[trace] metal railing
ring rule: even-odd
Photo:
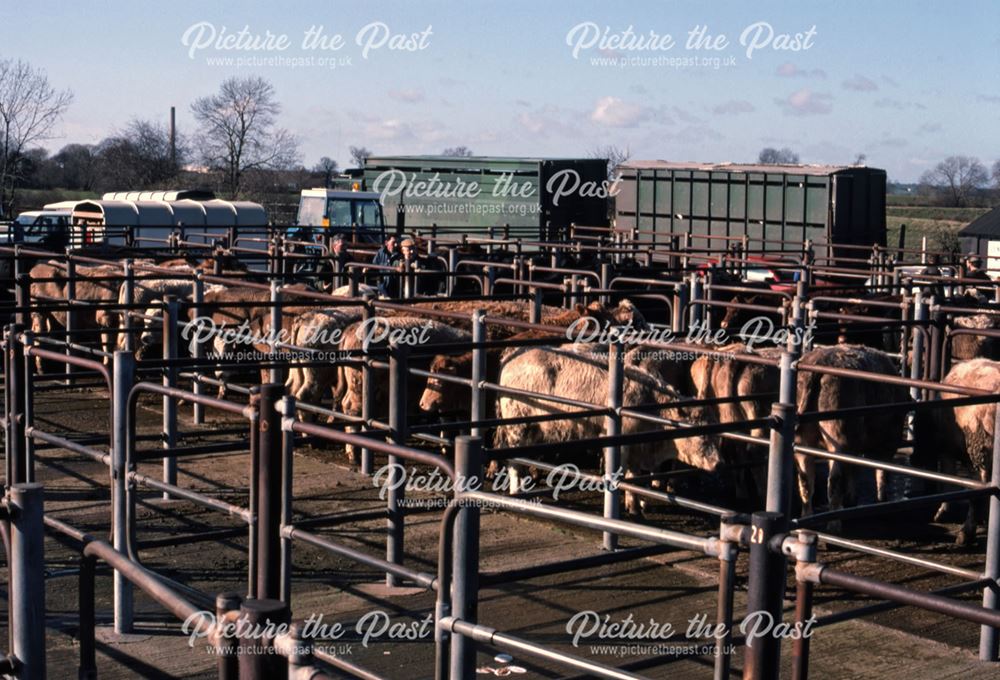
[[[715,425],[677,422],[622,403],[622,346],[608,346],[608,397],[602,405],[564,396],[519,391],[488,379],[485,369],[491,323],[556,335],[565,329],[540,324],[541,297],[534,295],[531,321],[429,309],[408,303],[374,300],[362,302],[370,314],[382,311],[469,323],[470,339],[453,347],[429,346],[416,353],[399,346],[364,348],[348,362],[362,369],[364,389],[361,417],[297,401],[276,384],[263,384],[248,405],[202,395],[202,385],[229,384],[203,375],[216,364],[202,357],[180,359],[177,333],[182,310],[204,306],[197,291],[207,283],[235,284],[268,292],[268,300],[244,303],[264,311],[273,329],[281,329],[285,293],[276,283],[288,273],[278,265],[286,257],[267,255],[271,282],[265,284],[224,276],[190,274],[192,301],[165,299],[151,315],[130,297],[105,303],[33,298],[26,271],[13,277],[18,296],[11,310],[23,324],[9,327],[4,341],[6,478],[12,493],[34,479],[35,443],[68,450],[107,465],[111,474],[113,543],[107,545],[49,516],[43,520],[49,530],[75,541],[87,566],[81,569],[81,613],[93,620],[93,606],[83,603],[93,592],[94,560],[103,559],[114,568],[116,630],[127,631],[132,623],[132,586],[139,586],[180,618],[207,596],[145,570],[139,558],[134,502],[140,486],[235,517],[248,526],[247,595],[219,598],[219,616],[288,620],[293,580],[292,546],[297,541],[382,571],[391,587],[410,582],[436,592],[436,676],[465,678],[475,657],[471,642],[485,643],[605,677],[637,677],[480,625],[473,614],[477,596],[479,505],[578,526],[602,533],[604,549],[615,550],[619,535],[720,557],[719,621],[732,621],[733,557],[739,543],[750,550],[750,610],[782,613],[785,557],[794,556],[803,566],[797,570],[796,623],[809,619],[813,585],[828,584],[982,624],[980,656],[997,659],[997,591],[1000,574],[1000,446],[994,445],[993,479],[988,483],[863,457],[864,451],[832,451],[794,444],[797,425],[862,416],[876,410],[916,411],[1000,402],[1000,396],[956,388],[937,381],[947,363],[948,333],[935,328],[933,316],[954,310],[915,299],[912,334],[901,342],[901,377],[812,365],[802,359],[803,348],[790,343],[777,360],[739,352],[732,358],[777,369],[781,391],[767,418]],[[481,475],[484,456],[479,438],[429,436],[428,425],[408,422],[407,382],[431,377],[470,387],[469,421],[448,429],[479,434],[514,421],[487,417],[487,392],[553,402],[577,409],[559,418],[605,417],[605,434],[580,443],[602,451],[605,474],[575,473],[578,480],[607,482],[620,461],[621,447],[634,443],[713,434],[769,449],[768,513],[755,515],[748,528],[720,506],[631,483],[605,486],[602,516],[473,489],[457,490],[442,517],[436,573],[406,566],[406,510],[401,483],[386,494],[386,557],[375,556],[313,531],[324,523],[294,521],[292,453],[303,438],[360,447],[362,472],[373,473],[375,455],[383,456],[404,476],[403,461],[437,467],[451,480]],[[818,566],[810,526],[852,516],[899,512],[945,500],[967,500],[983,496],[990,498],[986,564],[982,573],[830,536],[831,545],[960,577],[984,591],[982,608]],[[180,400],[202,409],[215,407],[249,422],[249,503],[242,507],[176,484],[177,456],[209,450],[182,447],[176,409]],[[794,454],[955,485],[961,490],[877,505],[834,510],[793,521],[789,519]],[[60,382],[92,373],[108,385],[111,431],[108,450],[40,428],[33,416],[35,391],[54,377],[33,371],[35,359],[61,363],[87,373],[60,376]],[[960,399],[865,406],[813,413],[795,413],[797,373],[810,371],[836,377],[893,383],[923,397],[944,390],[967,395]],[[736,304],[698,294],[698,276],[669,281],[601,272],[587,274],[602,287],[596,290],[513,277],[493,281],[538,291],[555,284],[566,299],[607,294],[617,282],[672,289],[670,322],[682,330],[707,306]],[[720,537],[697,537],[624,521],[617,516],[622,491],[720,517]],[[110,311],[120,315],[124,350],[92,350],[85,332],[70,322],[61,337],[25,332],[28,313]],[[363,678],[376,675],[304,645],[294,628],[276,644],[288,667],[321,678],[320,664]],[[162,397],[164,449],[138,449],[135,408],[141,393]],[[471,351],[474,372],[468,377],[438,375],[413,366],[413,355]],[[234,641],[219,637],[207,621],[198,623],[218,640],[221,678],[243,666],[267,678],[276,658],[237,658]],[[163,354],[156,362],[135,362],[131,350],[136,319],[162,326]],[[780,641],[748,646],[744,671],[753,678],[775,678]],[[492,451],[490,455],[515,464],[550,465],[537,457],[560,447],[545,443]],[[375,369],[388,371],[389,410],[385,422],[373,417],[371,386]],[[139,263],[124,266],[119,280],[126,292],[145,277],[177,277],[177,272]],[[7,663],[38,663],[37,635],[29,647],[14,645]],[[801,286],[791,301],[790,324],[804,324],[809,301]],[[808,638],[794,643],[795,677],[804,677],[808,667]],[[163,480],[137,472],[136,463],[152,457],[165,459]],[[308,305],[329,306],[359,303],[319,293],[304,293]],[[622,434],[622,419],[642,419],[657,426],[650,433]],[[683,343],[648,343],[650,348],[705,353],[713,348]],[[334,427],[298,421],[302,412],[333,414]],[[81,640],[81,674],[91,672],[93,651],[89,637]],[[416,440],[453,450],[455,460],[409,445]],[[880,316],[822,313],[847,323],[868,323]],[[308,362],[280,361],[256,365],[279,373]],[[724,653],[716,657],[716,677],[726,677],[731,659]],[[575,276],[586,270],[541,266],[534,271]],[[17,257],[40,258],[43,252],[15,248]],[[552,345],[551,335],[518,344]],[[769,428],[769,438],[737,432]],[[15,635],[34,635],[26,626],[15,625]],[[289,343],[274,343],[273,349],[304,349]],[[159,375],[156,381],[138,379],[150,369]],[[362,426],[361,432],[342,432],[343,424]]]

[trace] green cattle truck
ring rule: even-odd
[[[816,244],[849,244],[863,246],[886,245],[886,171],[862,166],[706,164],[659,161],[628,161],[616,168],[620,178],[616,188],[616,228],[635,231],[638,241],[661,244],[682,241],[686,234],[693,249],[721,251],[746,237],[748,248],[753,252],[797,251],[806,239]]]
[[[558,159],[498,157],[380,156],[367,158],[364,168],[364,189],[380,194],[388,230],[424,232],[435,226],[442,237],[487,234],[492,227],[498,236],[506,225],[511,236],[532,239],[559,238],[570,224],[585,226],[608,226],[607,199],[607,161],[603,159]]]

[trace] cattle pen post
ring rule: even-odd
[[[20,336],[23,347],[22,353],[24,394],[23,401],[23,414],[21,428],[26,434],[27,428],[32,426],[34,422],[34,399],[35,395],[34,382],[34,359],[30,353],[34,338],[31,331],[25,331]],[[36,445],[33,437],[24,436],[24,482],[35,482],[35,459]]]
[[[186,327],[191,336],[189,343],[190,353],[199,365],[205,361],[206,357],[204,343],[195,331],[203,310],[205,287],[202,273],[198,271],[192,283],[192,305],[189,316],[189,323]],[[192,425],[203,425],[205,421],[205,409],[202,403],[196,400],[192,407]],[[199,396],[203,394],[204,387],[202,379],[202,373],[198,371],[196,365],[192,385],[192,391]]]
[[[405,484],[407,475],[402,459],[390,453],[387,464],[389,489],[386,497],[387,513],[386,560],[393,564],[402,565],[404,556],[405,506]],[[409,354],[409,345],[390,342],[389,355],[389,414],[390,436],[393,443],[398,446],[405,446],[407,438],[407,424],[406,414]],[[395,574],[386,572],[386,586],[391,588],[401,585],[401,579]]]
[[[487,336],[484,310],[475,310],[471,316],[473,348],[472,352],[470,413],[472,422],[477,423],[485,418],[485,391],[482,386],[486,376],[486,349],[482,346],[487,340]],[[480,427],[475,423],[471,431],[472,436],[477,437],[483,436]]]
[[[1000,559],[1000,496],[998,490],[1000,486],[1000,404],[994,404],[994,434],[992,454],[991,481],[994,491],[989,497],[986,562],[983,576],[990,581],[983,589],[983,608],[995,611],[1000,610]],[[997,661],[1000,656],[1000,641],[998,628],[983,624],[980,635],[979,658],[984,661]]]
[[[10,522],[10,552],[8,556],[10,572],[9,596],[10,600],[10,621],[13,657],[17,660],[16,678],[26,680],[42,680],[46,677],[44,533],[43,528],[44,502],[42,485],[33,483],[12,484],[4,503]]]
[[[621,409],[623,405],[624,372],[623,359],[623,347],[621,341],[613,341],[608,345],[608,395],[607,400],[608,412],[605,418],[605,435],[612,438],[620,436],[622,429]],[[610,444],[603,449],[604,458],[603,462],[604,472],[603,486],[604,502],[604,517],[611,519],[618,519],[620,515],[620,492],[617,487],[617,474],[621,465],[621,447],[615,444]],[[605,532],[602,539],[604,550],[615,551],[618,546],[617,534]]]
[[[76,300],[76,264],[74,260],[69,254],[69,248],[67,248],[66,263],[66,277],[65,300],[67,305],[66,318],[66,330],[65,337],[66,347],[65,351],[67,356],[71,356],[73,351],[70,345],[73,341],[74,331],[77,325],[76,321],[77,313],[73,306]],[[66,362],[64,370],[66,374],[66,385],[70,387],[73,383],[72,373],[75,369],[72,363]]]
[[[754,617],[777,624],[782,620],[786,574],[785,557],[773,544],[782,542],[787,526],[786,516],[779,512],[757,512],[752,515],[750,531],[750,560],[749,564],[747,618],[744,623]],[[743,674],[744,680],[778,680],[780,671],[781,640],[776,636],[768,634],[747,641]]]
[[[281,590],[281,547],[280,530],[282,514],[282,485],[283,453],[281,419],[278,408],[284,395],[284,385],[271,383],[261,386],[259,408],[258,479],[257,483],[258,491],[256,514],[258,531],[257,536],[257,583],[256,596],[260,599],[279,599]]]
[[[462,503],[461,497],[466,491],[481,489],[483,479],[483,454],[481,441],[478,437],[458,436],[455,440],[455,497],[462,504],[455,519],[453,559],[453,572],[451,615],[464,620],[477,620],[480,525],[480,509],[475,501]],[[452,678],[467,678],[475,675],[475,645],[467,636],[457,635],[451,638],[450,660]]]
[[[363,354],[361,365],[362,383],[361,415],[363,424],[362,431],[366,431],[372,418],[371,410],[374,391],[374,383],[369,351],[371,339],[371,333],[365,333],[361,347]],[[370,476],[374,473],[374,455],[371,449],[367,447],[360,447],[360,467],[362,474]],[[369,327],[375,313],[373,305],[374,295],[368,291],[363,297],[362,320],[365,327]],[[333,406],[335,410],[338,406],[335,402]]]
[[[164,364],[162,381],[165,388],[176,388],[177,372],[176,361],[178,357],[178,330],[177,326],[179,304],[176,296],[168,295],[164,297],[164,304],[161,323],[162,349]],[[170,455],[163,457],[163,480],[164,484],[177,485],[177,458],[172,453],[177,445],[177,399],[166,393],[162,398],[162,446]],[[169,492],[163,491],[163,500],[171,499]]]
[[[113,415],[112,422],[112,516],[113,548],[125,554],[128,548],[128,509],[129,497],[127,475],[128,443],[128,396],[133,386],[135,371],[135,356],[129,351],[115,351],[113,361],[112,402]],[[116,569],[114,576],[114,629],[117,634],[131,633],[133,626],[133,595],[132,584]]]

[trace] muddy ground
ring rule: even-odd
[[[576,613],[590,610],[619,621],[631,614],[637,622],[652,619],[684,630],[690,618],[701,613],[714,620],[718,561],[687,552],[671,551],[637,560],[484,587],[480,597],[480,623],[612,665],[631,664],[639,674],[655,678],[711,678],[712,659],[679,649],[630,649],[609,641],[610,647],[591,647],[586,639],[575,650],[565,626]],[[998,667],[976,661],[979,627],[905,607],[817,629],[812,639],[812,678],[984,678],[1000,676]],[[234,518],[146,490],[138,507],[140,552],[143,564],[207,594],[245,590],[247,574],[246,536],[207,541],[171,537],[238,525]],[[383,575],[298,542],[294,547],[293,609],[296,619],[316,615],[351,628],[366,615],[397,623],[421,622],[433,609],[433,594],[415,589],[386,590]],[[97,582],[99,678],[213,678],[215,661],[199,639],[190,646],[177,621],[142,593],[136,592],[136,634],[120,638],[111,633],[111,571],[101,566]],[[383,504],[373,483],[350,466],[340,449],[303,447],[295,453],[295,521],[372,509],[373,519],[344,522],[316,532],[378,555],[384,550]],[[600,553],[598,534],[486,510],[482,517],[481,571],[484,575]],[[66,450],[40,449],[36,478],[46,486],[46,512],[97,535],[108,535],[110,510],[107,469]],[[48,667],[51,678],[77,677],[77,554],[51,538],[46,542]],[[930,525],[910,514],[847,523],[842,534],[879,546],[978,570],[984,561],[983,529],[977,547],[955,548],[950,535],[954,525]],[[410,641],[372,638],[367,645],[346,635],[330,644],[330,650],[392,678],[429,678],[433,670],[433,646],[427,638]],[[107,433],[107,400],[103,391],[89,389],[43,393],[36,400],[36,426],[57,433]],[[248,454],[241,452],[181,459],[179,483],[237,504],[247,504]],[[960,579],[824,545],[821,558],[847,572],[882,578],[924,591],[955,585]],[[415,512],[407,518],[406,563],[428,573],[435,570],[439,512]],[[706,536],[718,533],[716,520],[674,508],[656,507],[643,520],[660,527]],[[180,408],[184,445],[244,436],[224,433],[243,426],[237,419],[210,411],[207,426],[192,427],[189,407]],[[876,603],[872,600],[823,587],[817,590],[816,611],[821,616]],[[154,447],[160,421],[158,400],[148,399],[140,407],[140,434],[151,435],[140,446]],[[513,664],[526,670],[520,677],[565,677],[573,674],[516,653]],[[568,506],[599,513],[601,500],[590,493],[567,496]],[[745,614],[746,558],[738,562],[737,616]],[[478,661],[484,676],[501,665],[492,659],[497,650],[482,648]],[[654,652],[673,653],[654,665],[640,662]],[[741,677],[742,653],[734,655],[732,677]],[[142,463],[139,471],[159,475],[158,462]],[[783,654],[788,665],[792,645],[784,644]],[[981,595],[974,592],[962,597],[975,603]],[[684,642],[682,632],[669,642]]]

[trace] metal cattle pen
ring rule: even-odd
[[[367,398],[360,418],[285,396],[281,384],[263,383],[245,403],[205,396],[202,388],[223,382],[205,375],[219,364],[197,355],[189,359],[178,357],[178,325],[184,311],[202,308],[205,283],[234,284],[267,291],[270,299],[253,305],[269,309],[272,328],[280,328],[284,291],[276,284],[290,275],[282,240],[269,238],[270,252],[251,255],[267,262],[267,281],[160,271],[146,265],[124,266],[119,280],[126,291],[145,278],[190,277],[191,301],[164,300],[152,319],[147,306],[129,302],[79,303],[69,285],[65,301],[33,299],[25,265],[33,258],[65,256],[18,248],[14,254],[15,321],[4,337],[7,508],[29,508],[4,518],[13,533],[8,552],[13,577],[10,604],[14,643],[7,661],[20,677],[44,677],[44,629],[38,634],[40,578],[23,572],[40,564],[41,524],[81,552],[80,610],[89,623],[81,634],[80,677],[95,674],[93,634],[95,560],[106,561],[115,571],[115,630],[126,633],[132,626],[132,587],[139,587],[183,621],[207,602],[217,609],[218,619],[290,621],[294,543],[301,542],[385,573],[389,586],[407,582],[435,592],[436,677],[469,678],[475,663],[473,642],[538,658],[601,677],[641,677],[558,651],[477,623],[479,512],[484,507],[566,523],[602,533],[604,550],[615,551],[619,535],[719,558],[718,619],[732,629],[736,550],[749,550],[749,611],[767,611],[781,618],[787,557],[796,559],[796,623],[810,619],[814,585],[825,584],[981,624],[980,658],[997,660],[997,580],[1000,575],[1000,446],[994,445],[993,477],[989,484],[862,457],[864,452],[834,453],[794,444],[795,424],[863,415],[863,411],[795,414],[795,371],[816,371],[858,379],[872,379],[872,375],[803,364],[800,348],[789,346],[777,362],[783,390],[768,419],[694,427],[623,406],[621,398],[621,345],[608,346],[609,394],[602,405],[562,398],[563,405],[578,409],[560,417],[605,417],[606,435],[580,443],[602,451],[605,482],[620,460],[621,445],[712,433],[769,448],[768,512],[741,518],[726,508],[635,484],[605,485],[602,516],[462,486],[459,480],[481,479],[486,457],[544,466],[536,457],[559,448],[550,443],[485,452],[480,437],[430,435],[431,425],[407,423],[406,386],[409,380],[431,377],[466,384],[470,390],[469,421],[436,429],[477,434],[504,423],[485,414],[485,391],[514,393],[486,380],[482,367],[488,342],[488,325],[501,323],[550,335],[522,344],[547,345],[564,329],[540,324],[541,296],[531,295],[531,322],[439,311],[402,303],[367,300],[366,312],[395,311],[431,318],[469,320],[472,341],[454,347],[428,346],[420,352],[472,351],[475,369],[470,379],[435,374],[410,366],[411,353],[400,347],[373,349],[344,360],[361,368],[367,385],[374,369],[389,370],[389,414],[385,423],[373,417]],[[438,468],[457,485],[442,518],[436,573],[405,566],[405,513],[401,492],[387,495],[386,557],[377,557],[321,535],[294,520],[293,453],[306,438],[360,447],[362,470],[371,474],[375,455]],[[872,550],[861,544],[810,531],[809,526],[860,513],[896,512],[949,499],[967,499],[990,496],[986,565],[982,573],[922,561],[921,566],[960,576],[984,592],[982,608],[841,572],[819,561],[815,538],[856,551]],[[139,485],[239,519],[248,537],[246,594],[220,594],[217,599],[147,570],[140,561],[135,499]],[[791,519],[792,458],[795,453],[956,485],[961,491]],[[470,259],[466,265],[484,269],[482,294],[500,283],[537,291],[553,285],[564,303],[614,293],[615,282],[671,291],[664,301],[674,330],[683,331],[709,307],[733,305],[698,290],[700,279],[682,270],[674,281],[543,265],[523,267]],[[43,514],[40,488],[32,485],[38,447],[64,448],[109,467],[112,544]],[[38,388],[78,386],[95,376],[110,397],[110,440],[105,451],[98,441],[68,438],[38,427],[32,416]],[[173,463],[179,456],[249,449],[246,507],[178,486]],[[947,336],[936,339],[917,298],[912,315],[911,343],[902,342],[902,358],[911,353],[911,377],[877,377],[925,394],[946,389],[938,380],[947,364]],[[719,535],[702,537],[626,522],[617,515],[622,492],[720,517]],[[193,405],[196,424],[208,409],[220,409],[246,421],[247,445],[184,445],[175,412],[179,401]],[[277,653],[296,677],[323,677],[321,667],[359,677],[377,676],[310,646],[295,626],[275,641]],[[208,620],[196,619],[219,650],[219,677],[271,677],[276,660],[235,654],[237,645]],[[125,349],[110,352],[86,346],[93,333],[74,326],[76,313],[85,308],[120,313]],[[139,449],[134,414],[141,394],[158,395],[164,408],[163,448]],[[745,678],[777,678],[778,640],[746,648]],[[163,358],[135,361],[135,319],[161,325]],[[27,331],[27,318],[32,312],[66,313],[64,336]],[[807,677],[810,644],[805,637],[794,644],[794,678]],[[621,434],[622,418],[642,418],[661,429],[641,436]],[[136,463],[152,458],[165,460],[163,480],[137,473]],[[776,294],[789,301],[796,324],[810,314],[802,294]],[[600,250],[589,236],[574,244],[532,244],[555,251]],[[973,391],[945,406],[998,402],[1000,396]],[[65,365],[58,381],[33,369],[36,358]],[[274,378],[304,361],[256,362]],[[310,292],[304,305],[348,305],[343,298]],[[941,407],[933,401],[879,406],[908,412]],[[649,343],[650,348],[705,352],[704,347],[679,343]],[[732,659],[720,652],[714,660],[716,678],[727,677]],[[333,425],[316,425],[298,420],[300,412],[331,416]],[[830,313],[830,318],[861,323],[882,317]],[[533,280],[531,272],[569,277],[562,284]],[[409,441],[443,447],[452,457],[409,446]],[[75,263],[104,263],[76,256],[65,259],[70,283]],[[907,555],[879,549],[878,557],[913,562]],[[738,431],[768,427],[769,439]],[[646,553],[629,548],[618,559],[637,559]],[[590,290],[572,277],[592,279],[599,288]],[[219,528],[203,532],[205,541],[220,537]],[[448,281],[461,276],[459,267],[448,267]],[[496,278],[493,269],[511,270],[510,278]],[[772,311],[770,306],[744,305],[751,311]],[[271,349],[306,349],[276,342]],[[166,249],[178,250],[183,239],[174,238]],[[361,426],[361,432],[343,432],[343,425]],[[530,394],[532,398],[560,402],[549,395]],[[750,354],[734,360],[766,362]],[[951,312],[949,307],[931,305],[930,311]],[[239,237],[230,237],[229,248],[238,248]],[[618,237],[613,250],[628,250]],[[717,651],[730,640],[719,638]]]

